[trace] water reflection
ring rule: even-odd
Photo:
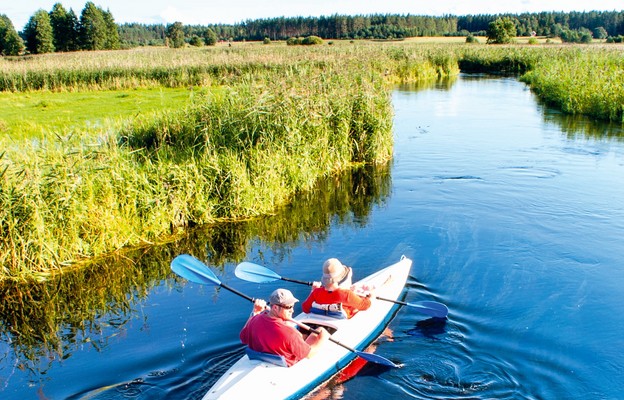
[[[118,254],[83,268],[68,272],[48,281],[23,285],[7,282],[0,285],[0,372],[10,374],[11,369],[29,370],[32,374],[45,374],[55,362],[68,358],[75,351],[92,348],[98,351],[107,346],[110,339],[124,332],[124,325],[139,314],[137,309],[153,288],[164,283],[174,289],[181,283],[169,270],[170,261],[179,253],[190,253],[202,258],[212,266],[221,267],[228,262],[237,262],[245,259],[254,241],[261,240],[272,245],[275,254],[284,256],[303,239],[323,240],[328,233],[330,224],[336,220],[345,225],[364,226],[375,206],[386,202],[391,190],[390,163],[382,166],[366,166],[322,180],[312,191],[297,195],[290,204],[271,216],[247,221],[218,224],[195,229],[182,239],[168,245]]]
[[[558,109],[548,105],[540,99],[536,97],[536,101],[541,108],[543,119],[546,123],[550,123],[555,124],[557,128],[566,134],[569,139],[573,139],[581,137],[600,139],[608,138],[620,141],[624,141],[624,120],[622,123],[608,122],[596,120],[583,115],[573,115],[567,114]],[[442,90],[450,90],[458,80],[458,76],[434,81],[430,81],[418,82],[402,85],[396,89],[400,92],[417,92],[431,89]],[[495,75],[478,73],[472,74],[461,73],[461,76],[464,81],[476,80],[480,81],[489,80],[500,80],[501,76]],[[509,79],[515,83],[517,78],[513,75],[509,75]]]
[[[397,90],[401,92],[416,92],[430,89],[445,90],[450,90],[454,84],[458,80],[458,76],[453,76],[449,77],[436,80],[423,81],[413,82],[402,84],[397,87]]]
[[[556,124],[559,129],[570,139],[583,138],[581,137],[599,139],[613,139],[620,141],[624,141],[624,125],[593,120],[583,115],[573,115],[565,114],[557,110],[547,107],[542,102],[544,122]]]

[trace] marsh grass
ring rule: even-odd
[[[614,49],[603,47],[598,52],[591,47],[581,48],[577,47],[559,52],[557,57],[543,57],[538,65],[532,70],[523,76],[522,80],[528,83],[541,99],[548,104],[556,106],[568,114],[582,114],[609,121],[624,123],[624,57],[622,57],[622,49]]]
[[[44,279],[50,271],[59,270],[78,262],[132,246],[166,240],[196,225],[263,215],[288,202],[294,194],[310,189],[318,179],[355,165],[383,163],[391,159],[392,143],[389,80],[361,63],[361,51],[345,47],[344,57],[339,59],[325,51],[285,54],[280,50],[271,58],[265,52],[254,54],[251,61],[245,57],[241,64],[211,67],[223,73],[212,78],[221,85],[196,98],[186,109],[138,116],[117,127],[89,132],[55,131],[39,140],[16,141],[5,136],[2,140],[7,151],[0,160],[2,171],[0,225],[2,232],[0,259],[3,276],[21,279],[36,276]],[[59,93],[70,92],[81,86],[63,88]],[[54,107],[46,98],[47,107]]]
[[[393,85],[457,75],[459,67],[476,71],[494,71],[521,74],[542,97],[572,113],[585,112],[616,120],[622,116],[622,61],[617,52],[600,47],[546,46],[417,45],[386,41],[382,43],[311,47],[263,46],[179,50],[153,49],[86,54],[50,55],[19,60],[0,59],[1,87],[36,98],[35,106],[42,110],[60,107],[44,93],[83,95],[86,89],[106,96],[108,91],[123,90],[116,99],[120,105],[130,94],[128,88],[147,90],[156,87],[204,87],[187,108],[140,115],[97,129],[50,124],[48,135],[18,139],[8,135],[0,136],[0,243],[1,276],[17,279],[42,277],[80,261],[143,244],[169,240],[190,227],[225,220],[235,220],[264,215],[310,189],[318,179],[357,165],[386,163],[392,156],[392,144],[390,91]]]
[[[151,323],[137,314],[141,307],[136,307],[154,287],[165,282],[169,290],[177,290],[183,283],[169,269],[170,262],[177,255],[183,253],[194,254],[213,267],[218,275],[227,263],[239,262],[248,257],[251,244],[259,238],[271,248],[272,260],[266,260],[268,265],[287,255],[303,240],[321,240],[328,234],[332,221],[340,220],[343,224],[357,226],[366,223],[374,206],[384,203],[390,194],[391,183],[389,164],[375,166],[369,165],[356,168],[319,180],[310,191],[305,192],[274,213],[260,218],[218,223],[190,230],[187,235],[163,246],[150,246],[96,260],[88,265],[53,276],[47,275],[47,279],[25,285],[20,282],[0,281],[0,337],[5,338],[14,352],[4,355],[15,359],[7,362],[24,370],[33,371],[34,375],[44,374],[49,365],[71,357],[73,353],[87,347],[99,351],[115,336],[126,331],[128,323],[139,320],[148,328]]]

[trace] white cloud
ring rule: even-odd
[[[188,16],[187,16],[175,7],[169,6],[162,10],[159,15],[164,23],[171,23],[179,21],[188,21]]]

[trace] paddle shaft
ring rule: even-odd
[[[244,280],[261,283],[271,282],[277,280],[281,280],[309,286],[313,286],[313,282],[305,281],[284,277],[278,274],[270,269],[263,266],[248,262],[242,262],[237,267],[235,271],[236,276]],[[444,305],[440,303],[434,302],[409,303],[376,296],[375,298],[379,300],[410,307],[422,313],[438,318],[445,318],[448,313],[448,308]]]
[[[219,286],[236,294],[252,302],[252,304],[255,300],[255,299],[231,287],[221,282],[219,282]]]

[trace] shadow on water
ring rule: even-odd
[[[0,286],[0,373],[14,369],[25,370],[34,375],[46,374],[53,364],[71,356],[73,352],[89,348],[99,351],[114,337],[124,331],[124,325],[137,315],[140,304],[155,286],[165,284],[176,290],[182,283],[169,269],[170,262],[177,254],[190,253],[220,269],[228,262],[237,262],[245,259],[254,241],[264,241],[274,248],[273,254],[283,257],[303,240],[324,240],[328,233],[330,224],[335,222],[356,226],[365,226],[373,208],[387,201],[391,188],[390,167],[390,163],[382,166],[367,166],[322,180],[313,190],[297,195],[292,202],[271,216],[246,221],[216,224],[195,229],[182,239],[168,245],[126,252],[74,271],[67,272],[47,281],[25,285],[7,282]],[[133,390],[145,382],[132,382],[124,383],[118,390]]]
[[[413,329],[408,330],[406,333],[413,336],[418,336],[427,338],[432,339],[438,339],[438,337],[446,333],[446,328],[447,318],[429,318],[427,319],[418,321]]]

